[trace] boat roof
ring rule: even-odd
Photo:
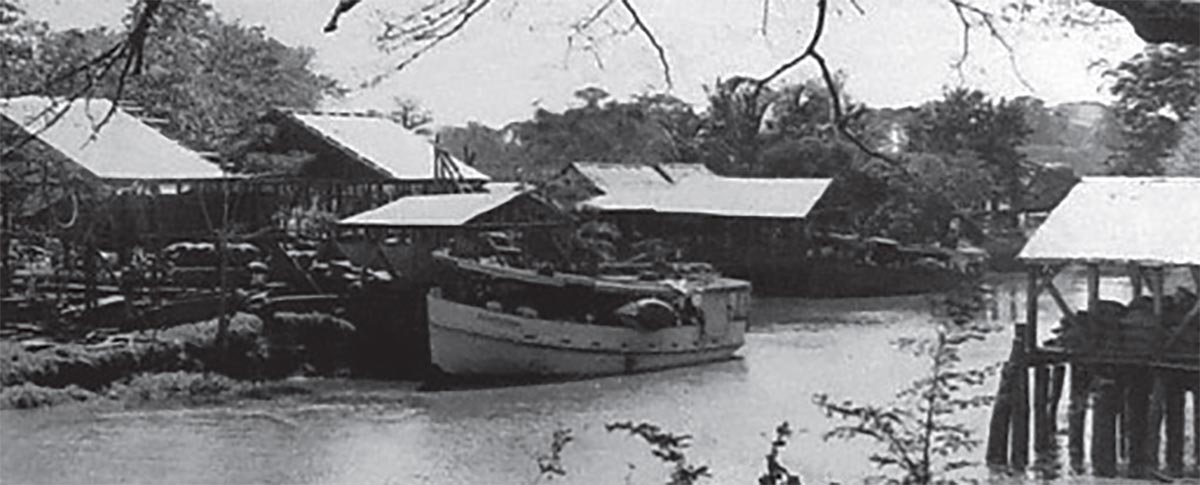
[[[1200,177],[1085,177],[1050,214],[1022,250],[1018,258],[1027,262],[1077,262],[1188,265],[1200,264],[1200,214]]]
[[[119,107],[113,111],[113,102],[101,98],[69,100],[39,96],[23,96],[0,100],[0,115],[14,123],[21,129],[96,176],[105,179],[136,180],[184,180],[229,178],[218,165],[207,160],[198,153],[169,138]],[[112,115],[105,123],[100,123],[111,111]]]
[[[482,262],[472,259],[456,257],[445,250],[439,250],[433,253],[434,258],[454,265],[457,269],[484,274],[494,278],[522,281],[528,283],[554,287],[575,286],[590,288],[597,292],[610,293],[625,293],[652,296],[670,297],[679,296],[695,291],[709,291],[749,289],[750,283],[746,281],[712,275],[701,278],[667,278],[651,281],[564,273],[545,274],[535,270]]]

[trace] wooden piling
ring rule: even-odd
[[[1153,386],[1146,368],[1131,368],[1128,380],[1128,397],[1125,411],[1128,415],[1126,432],[1129,440],[1129,470],[1132,477],[1145,477],[1150,469],[1148,459],[1149,453],[1147,436],[1150,430],[1147,421],[1150,406],[1149,397]]]
[[[1050,370],[1051,382],[1049,392],[1048,408],[1046,410],[1049,428],[1048,433],[1048,450],[1053,450],[1057,448],[1056,438],[1058,431],[1058,410],[1064,388],[1066,371],[1066,367],[1060,364],[1052,365]]]
[[[1196,387],[1191,387],[1192,399],[1193,447],[1193,464],[1200,469],[1200,388]],[[1190,385],[1195,386],[1194,380]]]
[[[1015,328],[1014,355],[1010,359],[1013,369],[1013,391],[1011,400],[1010,439],[1011,444],[1010,463],[1011,467],[1017,470],[1022,470],[1028,465],[1029,445],[1029,376],[1025,361],[1025,350],[1029,345],[1025,340],[1028,335],[1028,330],[1025,324],[1016,324]]]
[[[1185,396],[1183,377],[1175,373],[1170,373],[1165,380],[1165,414],[1166,432],[1165,455],[1167,470],[1171,475],[1180,476],[1184,470],[1184,456],[1185,425],[1184,418]]]
[[[1012,410],[1012,382],[1015,371],[1011,363],[1006,363],[1003,368],[997,392],[993,403],[989,426],[988,442],[986,452],[986,463],[991,466],[1008,466],[1008,453],[1010,425]]]
[[[1156,471],[1159,466],[1159,459],[1162,442],[1162,427],[1165,415],[1166,391],[1165,382],[1162,377],[1162,371],[1150,370],[1151,375],[1146,377],[1150,388],[1147,394],[1147,405],[1146,428],[1142,436],[1143,444],[1143,458],[1142,462],[1147,471]]]
[[[1116,412],[1119,398],[1118,387],[1111,378],[1098,378],[1096,382],[1096,392],[1094,396],[1091,444],[1092,465],[1094,474],[1101,477],[1114,477],[1117,471],[1116,454]]]
[[[1071,364],[1071,382],[1068,413],[1068,444],[1070,464],[1072,469],[1078,473],[1082,473],[1083,469],[1085,445],[1084,440],[1085,435],[1084,429],[1088,407],[1089,390],[1091,377],[1086,366],[1077,362]]]
[[[1016,373],[1020,367],[1017,362],[1023,350],[1023,332],[1018,323],[1014,328],[1014,333],[1009,358],[1002,368],[998,389],[994,400],[989,425],[989,433],[986,454],[986,462],[992,466],[1007,466],[1009,461],[1009,438],[1011,427],[1014,393],[1014,381]],[[1015,316],[1015,310],[1011,315]]]
[[[1050,421],[1052,417],[1048,415],[1049,401],[1050,377],[1049,366],[1042,364],[1034,365],[1033,380],[1034,388],[1033,393],[1034,445],[1034,451],[1040,456],[1046,453],[1050,448],[1050,442],[1053,438],[1050,434]]]

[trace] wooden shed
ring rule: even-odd
[[[529,187],[516,183],[495,183],[486,185],[485,192],[413,196],[405,197],[380,207],[338,221],[339,233],[336,243],[344,247],[343,253],[365,255],[355,263],[370,266],[377,255],[383,254],[382,260],[391,261],[391,271],[420,282],[428,279],[429,252],[448,243],[456,237],[483,231],[552,229],[570,223],[570,217],[539,197]]]
[[[1186,392],[1196,393],[1200,378],[1200,231],[1200,178],[1167,178],[1087,177],[1077,184],[1037,230],[1018,256],[1027,269],[1026,323],[1018,324],[1010,366],[1015,372],[1009,388],[999,394],[1011,397],[1008,407],[997,405],[988,454],[989,463],[1025,466],[1028,452],[1028,416],[1032,410],[1035,451],[1053,449],[1057,405],[1066,368],[1070,367],[1069,444],[1071,467],[1082,470],[1087,449],[1095,475],[1115,476],[1119,456],[1127,459],[1130,476],[1142,477],[1158,473],[1160,453],[1165,456],[1167,473],[1181,474],[1184,464],[1184,405]],[[1055,284],[1054,276],[1071,267],[1082,268],[1087,280],[1087,307],[1074,309]],[[1102,282],[1117,283],[1117,275],[1127,275],[1131,294],[1127,298],[1102,299]],[[1047,333],[1038,303],[1048,295],[1063,318]],[[1091,395],[1091,446],[1085,446],[1084,425]],[[1027,368],[1034,371],[1032,409],[1027,400]],[[1008,432],[1000,432],[1003,422],[1011,422],[1011,456],[1006,456]],[[1193,430],[1193,440],[1200,440],[1199,428]],[[1193,415],[1198,414],[1193,396]]]

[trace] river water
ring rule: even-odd
[[[756,483],[775,425],[787,420],[797,433],[781,458],[808,483],[857,483],[874,472],[866,457],[877,448],[868,442],[823,441],[821,435],[835,423],[811,403],[814,392],[860,401],[883,402],[925,370],[925,363],[893,347],[896,338],[931,334],[929,303],[923,296],[829,301],[762,299],[755,301],[753,330],[738,360],[655,373],[530,386],[424,392],[407,383],[335,380],[303,382],[317,392],[310,395],[243,402],[217,406],[122,409],[89,407],[0,412],[0,479],[6,483],[184,483],[519,484],[538,483],[537,457],[547,451],[555,429],[570,428],[574,439],[561,455],[567,474],[554,483],[665,483],[666,471],[643,444],[628,435],[605,432],[604,423],[627,420],[652,422],[674,432],[692,434],[689,460],[710,466],[714,474],[707,484]],[[1011,340],[1007,296],[1016,281],[999,281],[998,320],[1006,329],[965,349],[966,366],[983,366],[1006,358]],[[987,409],[958,416],[986,438]],[[1059,285],[1075,305],[1083,304],[1083,283],[1076,278]],[[969,473],[999,483],[1022,482],[1019,478],[995,476],[980,468]],[[1066,477],[1060,483],[1107,483],[1101,480]],[[1120,298],[1125,290],[1106,281],[1107,291]],[[974,392],[993,394],[997,383],[990,382]],[[970,457],[983,461],[981,448]]]

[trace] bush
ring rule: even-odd
[[[14,386],[7,386],[0,390],[0,409],[27,409],[58,405],[73,402],[86,401],[95,398],[96,394],[74,385],[63,388],[49,388],[25,383]]]
[[[243,391],[253,386],[218,374],[179,371],[164,373],[135,375],[126,382],[115,383],[109,390],[108,395],[126,402],[151,401],[160,401],[170,399],[201,400],[211,400]]]

